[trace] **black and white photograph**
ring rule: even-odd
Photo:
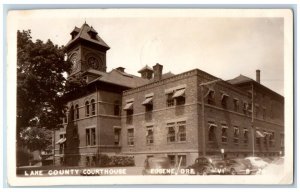
[[[94,9],[50,10],[21,10],[9,12],[7,24],[8,60],[8,85],[12,88],[8,94],[8,137],[7,142],[9,182],[11,186],[25,186],[83,184],[291,184],[293,180],[293,46],[293,12],[288,9]]]

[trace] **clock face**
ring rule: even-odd
[[[88,60],[88,65],[94,69],[99,69],[100,65],[98,60],[94,57],[89,57]]]
[[[77,69],[78,65],[78,64],[77,60],[78,62],[77,54],[73,54],[70,59],[70,61],[71,61],[73,65],[72,66],[72,72],[73,72]]]

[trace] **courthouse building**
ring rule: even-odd
[[[180,74],[163,73],[163,65],[157,63],[152,67],[146,66],[139,71],[140,77],[126,73],[122,66],[107,72],[106,53],[110,48],[98,35],[97,31],[86,23],[80,28],[75,27],[71,34],[71,39],[66,46],[66,51],[73,64],[71,76],[79,76],[85,79],[87,84],[82,90],[69,95],[67,104],[69,112],[62,125],[55,135],[55,164],[61,164],[64,156],[64,148],[67,143],[66,126],[71,122],[76,125],[79,143],[77,147],[80,154],[80,164],[86,165],[92,162],[97,154],[118,155],[127,155],[134,156],[136,166],[142,166],[145,159],[152,156],[167,156],[173,164],[189,165],[200,155],[224,155],[224,157],[241,157],[253,155],[262,156],[272,156],[284,154],[284,98],[260,83],[260,70],[256,71],[256,81],[242,75],[227,81],[222,80],[198,69],[194,69]]]

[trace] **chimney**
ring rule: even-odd
[[[125,72],[125,68],[123,67],[119,67],[115,69],[119,71],[121,72]]]
[[[162,74],[163,66],[158,63],[157,64],[153,66],[154,76],[154,81],[157,81],[161,80],[162,76]]]
[[[260,82],[260,70],[256,70],[256,80],[259,84]]]

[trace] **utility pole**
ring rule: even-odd
[[[206,156],[206,139],[205,122],[205,114],[204,93],[204,89],[203,87],[208,85],[216,83],[220,81],[221,81],[221,79],[217,79],[215,80],[203,83],[200,84],[201,94],[201,107],[202,111],[201,109],[202,119],[202,127],[201,125],[202,129],[202,155],[205,156]],[[199,137],[198,139],[200,139]]]
[[[254,158],[255,152],[255,134],[254,119],[254,91],[253,82],[251,85],[252,92],[251,90],[252,96],[252,102],[251,100],[252,110],[251,122],[252,128],[252,155]]]

